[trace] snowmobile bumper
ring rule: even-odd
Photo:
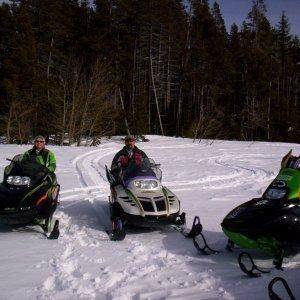
[[[22,210],[15,211],[17,210],[5,211],[1,211],[0,214],[0,224],[11,225],[19,225],[31,223],[37,215],[37,211],[36,208],[30,208]]]
[[[176,224],[176,219],[178,218],[179,214],[179,213],[172,214],[168,216],[164,215],[156,216],[152,216],[146,215],[145,217],[138,215],[133,215],[124,213],[123,215],[124,221],[125,219],[125,224],[140,227],[157,227],[166,226],[174,224]]]
[[[262,251],[269,255],[273,256],[273,257],[278,255],[278,253],[280,253],[282,248],[280,242],[273,237],[269,236],[260,236],[253,238],[241,233],[235,232],[228,230],[223,227],[222,228],[222,229],[226,236],[235,244],[242,248],[251,249],[257,249]]]

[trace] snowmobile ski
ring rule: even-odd
[[[295,300],[296,299],[291,290],[286,280],[281,277],[274,277],[270,282],[268,286],[268,290],[269,296],[271,300],[281,300],[281,298],[274,292],[273,288],[274,284],[280,281],[283,285],[289,296],[291,300]]]
[[[205,255],[216,254],[220,252],[218,251],[213,249],[209,246],[208,245],[204,236],[201,231],[197,236],[193,237],[193,242],[196,249],[200,252]],[[203,238],[202,239],[203,246],[200,245],[200,241],[201,242],[199,237]]]
[[[180,218],[177,222],[177,224],[173,224],[172,223],[171,228],[174,229],[179,232],[187,238],[193,238],[200,234],[202,230],[202,226],[200,222],[200,218],[197,216],[195,216],[192,227],[191,229],[188,229],[185,224],[185,214],[184,212],[180,215],[179,219]]]
[[[270,270],[263,270],[255,264],[253,259],[251,255],[247,252],[241,252],[238,258],[238,262],[241,269],[244,273],[251,277],[260,277],[263,272],[263,274],[270,273]],[[251,268],[247,268],[246,263],[246,258],[251,264]]]
[[[213,249],[209,247],[203,234],[202,233],[203,226],[201,224],[199,216],[195,216],[192,227],[191,229],[187,229],[185,225],[185,213],[183,212],[180,216],[180,220],[184,221],[182,225],[178,224],[179,225],[171,225],[172,228],[178,231],[182,234],[187,238],[192,238],[193,240],[194,245],[199,252],[206,255],[218,253],[218,251],[214,250]],[[205,246],[201,247],[200,245],[199,237],[200,235]]]
[[[111,230],[113,231],[107,231],[108,237],[109,235],[110,240],[115,241],[120,241],[124,240],[126,236],[126,232],[124,228],[122,220],[119,218],[116,219],[116,220],[112,222],[113,229]]]

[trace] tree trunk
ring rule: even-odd
[[[161,118],[159,106],[157,95],[157,92],[154,80],[153,63],[152,59],[152,55],[151,44],[150,46],[150,68],[152,84],[155,100],[157,111],[160,127],[161,133],[164,137],[164,132]]]
[[[49,54],[47,68],[47,99],[49,104],[50,102],[50,91],[49,86],[50,70],[50,66],[52,59],[52,50],[54,42],[54,40],[52,36],[50,48],[51,49]]]
[[[118,87],[119,95],[121,103],[122,108],[124,113],[125,113],[125,108],[123,99],[120,87]],[[128,135],[130,135],[130,132],[128,122],[126,115],[125,114],[124,118],[126,129]]]

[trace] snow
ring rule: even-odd
[[[61,237],[56,241],[47,240],[40,234],[40,230],[37,226],[16,228],[0,225],[0,299],[254,299],[268,299],[267,285],[274,276],[282,276],[287,280],[296,297],[300,298],[299,275],[300,254],[284,260],[285,271],[276,271],[258,278],[246,278],[237,266],[237,258],[240,248],[230,254],[224,250],[227,240],[221,229],[220,223],[224,217],[233,207],[252,198],[260,196],[267,186],[277,174],[282,156],[293,148],[295,154],[300,154],[300,145],[279,143],[223,141],[203,141],[194,143],[189,139],[153,136],[149,136],[150,142],[136,144],[160,165],[163,172],[163,184],[172,190],[181,200],[182,210],[186,212],[188,224],[191,225],[194,216],[199,215],[204,228],[204,234],[211,247],[221,250],[220,254],[205,256],[198,253],[191,240],[185,238],[177,232],[163,230],[139,229],[135,231],[129,231],[125,240],[121,242],[110,242],[104,229],[110,225],[108,203],[109,187],[105,175],[105,164],[110,165],[113,156],[123,145],[119,139],[109,140],[97,147],[62,147],[48,146],[57,156],[57,174],[61,187],[61,203],[55,215],[60,221]],[[0,173],[7,164],[6,158],[27,151],[29,146],[0,145]],[[261,253],[252,252],[261,266],[271,266],[272,261]]]

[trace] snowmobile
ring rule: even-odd
[[[17,155],[12,159],[7,159],[11,163],[5,167],[3,181],[0,185],[0,224],[11,225],[39,225],[43,230],[44,235],[49,239],[57,239],[59,235],[59,222],[57,219],[51,231],[51,222],[53,214],[58,204],[60,186],[57,182],[55,174],[49,172],[47,168],[35,161],[21,161],[22,155]]]
[[[274,259],[273,263],[277,269],[281,269],[283,257],[288,254],[298,253],[300,245],[300,158],[292,156],[290,151],[284,158],[282,162],[282,167],[279,173],[271,183],[263,194],[261,198],[255,198],[237,207],[228,213],[221,224],[223,230],[229,239],[227,250],[230,250],[235,244],[243,248],[254,249],[258,249],[269,255]],[[255,265],[252,259],[246,251],[239,256],[239,264],[243,271],[249,275],[253,276],[254,269],[261,272]],[[253,267],[248,273],[242,262],[243,256],[251,259]]]
[[[160,227],[166,225],[184,226],[185,222],[185,213],[180,213],[180,202],[176,195],[167,188],[161,184],[162,173],[159,167],[160,165],[155,163],[153,159],[144,158],[140,164],[137,164],[135,160],[132,160],[122,175],[120,179],[113,175],[106,165],[106,175],[111,187],[111,194],[109,198],[109,202],[111,214],[111,218],[113,225],[113,232],[110,236],[111,239],[120,240],[125,239],[125,225],[131,225],[139,227]],[[199,220],[199,222],[194,222],[193,230],[195,231],[198,223],[201,225]],[[185,234],[187,236],[192,232],[189,232]]]

